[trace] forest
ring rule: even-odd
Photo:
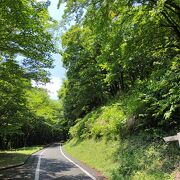
[[[63,134],[59,119],[61,118],[61,104],[49,98],[48,92],[44,89],[32,86],[32,81],[39,83],[44,83],[48,82],[50,77],[47,68],[53,68],[53,64],[52,53],[57,51],[51,31],[50,31],[56,22],[49,16],[46,3],[37,3],[36,1],[16,0],[12,1],[2,0],[0,3],[0,148],[5,149],[41,144],[45,144],[59,139]]]
[[[67,71],[67,77],[59,91],[59,98],[62,105],[64,122],[69,132],[68,137],[70,140],[65,145],[65,150],[74,157],[96,169],[103,173],[108,179],[119,180],[155,180],[180,179],[177,175],[180,171],[179,158],[179,147],[178,142],[173,142],[169,144],[163,141],[163,137],[175,135],[179,132],[180,128],[180,11],[180,2],[177,0],[134,0],[79,0],[75,1],[71,0],[59,0],[59,6],[66,2],[66,6],[63,17],[63,23],[67,30],[64,33],[61,38],[62,48],[61,52],[63,64]]]
[[[67,78],[59,92],[59,97],[63,107],[64,117],[67,122],[69,127],[76,124],[76,120],[83,117],[93,110],[105,104],[110,100],[117,96],[122,96],[136,92],[136,97],[140,100],[131,115],[138,122],[137,127],[131,127],[134,129],[144,129],[159,128],[165,131],[169,131],[173,129],[179,129],[179,99],[179,82],[180,74],[179,70],[180,34],[180,3],[176,0],[171,1],[159,0],[141,0],[137,1],[131,0],[125,0],[119,1],[111,0],[95,1],[97,0],[87,1],[76,1],[68,0],[58,2],[67,4],[63,18],[64,25],[68,25],[69,21],[77,22],[69,28],[62,36],[62,50],[63,64],[67,71]]]
[[[62,20],[59,24],[62,36],[57,38],[61,45],[61,49],[57,48],[57,43],[52,33],[58,23],[48,13],[48,2],[40,3],[35,0],[0,0],[0,149],[6,149],[41,144],[45,144],[56,141],[65,141],[71,139],[78,141],[84,141],[93,139],[101,141],[103,138],[107,141],[128,140],[124,137],[135,136],[137,143],[139,134],[151,141],[162,139],[163,136],[179,132],[180,126],[180,6],[179,0],[78,0],[59,0],[58,8],[65,3],[65,8]],[[44,84],[50,81],[49,69],[53,68],[52,53],[61,53],[63,65],[66,70],[66,78],[58,92],[59,101],[51,100],[46,89],[32,86],[32,82]],[[121,174],[133,173],[133,169],[126,171],[125,166],[117,172]]]

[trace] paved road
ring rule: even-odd
[[[19,179],[26,180],[24,179],[39,180],[48,180],[52,179],[67,180],[92,180],[92,178],[90,177],[75,165],[67,159],[64,156],[60,150],[60,147],[58,143],[56,143],[32,155],[29,159],[25,164],[25,165],[19,167],[13,168],[6,170],[0,171],[0,180],[13,179]]]

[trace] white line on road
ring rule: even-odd
[[[41,160],[41,158],[42,154],[47,150],[45,149],[40,153],[38,161],[36,168],[35,176],[34,180],[39,180],[40,164]]]
[[[88,176],[93,180],[96,180],[96,178],[92,175],[89,173],[84,169],[80,166],[67,157],[63,152],[61,147],[60,145],[60,150],[63,156],[72,163],[76,166]]]

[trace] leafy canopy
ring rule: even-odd
[[[12,1],[8,0],[1,0],[0,5],[0,60],[2,61],[4,56],[21,56],[25,59],[20,63],[26,70],[26,75],[31,78],[37,79],[45,78],[47,74],[44,68],[49,68],[53,67],[52,62],[53,64],[52,54],[55,50],[55,46],[52,40],[53,40],[52,34],[49,33],[48,30],[52,25],[54,23],[52,19],[48,14],[47,7],[40,3],[38,3],[34,0],[29,1],[25,0],[16,0]],[[46,79],[43,80],[46,81]]]

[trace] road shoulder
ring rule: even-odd
[[[96,170],[83,162],[80,161],[76,159],[69,154],[64,150],[63,146],[61,146],[61,149],[62,151],[65,155],[66,156],[75,163],[81,167],[86,171],[93,176],[98,180],[107,180],[107,179],[106,177],[102,175],[102,173]]]

